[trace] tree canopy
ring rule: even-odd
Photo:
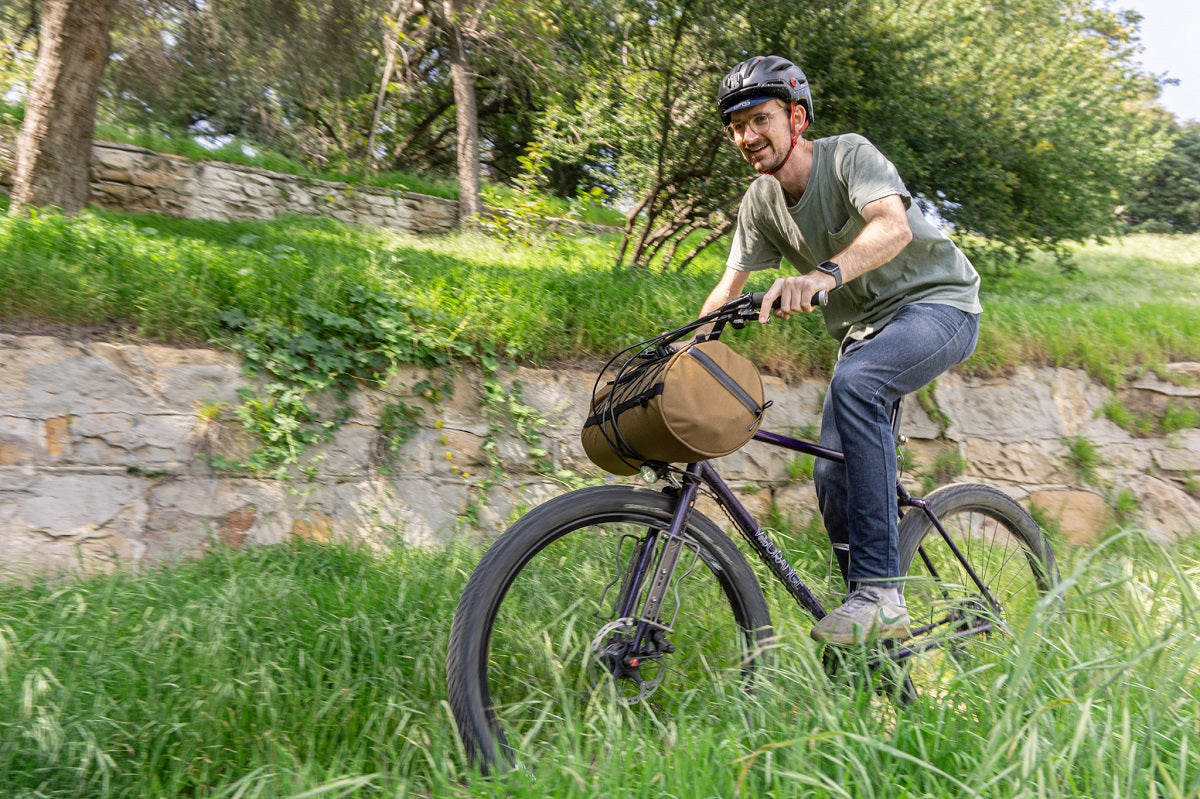
[[[1148,169],[1161,161],[1171,136],[1154,101],[1159,86],[1137,66],[1139,17],[1097,0],[849,0],[748,5],[727,0],[545,0],[539,4],[503,0],[121,0],[99,106],[103,120],[238,135],[311,163],[344,171],[384,169],[457,176],[467,198],[472,171],[513,183],[535,162],[542,186],[565,196],[597,188],[628,212],[620,261],[641,266],[680,267],[694,251],[729,230],[750,171],[722,137],[714,105],[716,86],[727,68],[751,55],[773,53],[793,58],[808,73],[815,100],[814,136],[858,131],[871,139],[896,163],[913,194],[961,233],[1010,250],[1048,248],[1112,231]],[[40,5],[36,0],[0,1],[5,48],[0,74],[10,86],[19,82]],[[532,147],[546,158],[526,158]]]
[[[1170,148],[1142,179],[1129,206],[1124,212],[1124,219],[1135,227],[1153,232],[1200,233],[1200,124],[1194,124],[1186,128],[1178,130]]]

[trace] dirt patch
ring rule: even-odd
[[[186,348],[212,346],[203,342],[172,341],[157,339],[138,334],[134,324],[126,321],[117,321],[94,325],[74,325],[51,321],[35,319],[0,319],[0,335],[33,336],[47,336],[70,341],[120,343],[127,344],[152,344],[169,347]]]

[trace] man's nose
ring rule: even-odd
[[[752,143],[763,136],[750,125],[747,125],[741,136],[741,141],[743,144],[748,143]]]

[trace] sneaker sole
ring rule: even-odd
[[[869,633],[865,634],[858,628],[853,633],[845,634],[824,631],[814,627],[810,634],[813,639],[821,643],[848,645],[860,644],[878,640],[891,639],[902,639],[911,637],[911,627],[907,624],[894,626],[885,626],[872,629]]]

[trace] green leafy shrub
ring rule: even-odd
[[[345,311],[336,311],[302,297],[298,302],[295,322],[290,325],[271,319],[252,319],[240,310],[223,311],[217,316],[232,334],[231,347],[243,356],[248,372],[261,379],[257,390],[245,389],[235,415],[260,444],[247,462],[238,464],[218,459],[218,465],[282,478],[301,464],[301,456],[310,445],[329,438],[352,411],[345,403],[352,390],[363,387],[386,389],[395,368],[404,363],[430,367],[449,367],[455,359],[471,356],[472,348],[456,339],[444,315],[380,292],[349,286]],[[393,449],[415,430],[416,409],[399,401],[384,411],[384,433]],[[328,390],[340,401],[332,419],[321,417],[309,400]],[[300,468],[309,476],[316,468],[311,463]]]

